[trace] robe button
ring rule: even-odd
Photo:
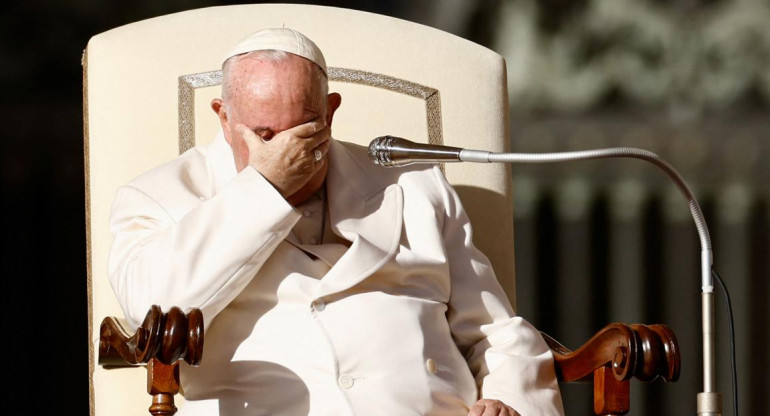
[[[319,312],[323,311],[325,308],[326,304],[322,299],[318,299],[314,301],[313,301],[311,305],[311,307],[314,311]]]
[[[426,368],[429,372],[434,374],[438,372],[436,361],[430,358],[426,360]]]
[[[354,379],[349,375],[341,375],[338,380],[338,383],[340,387],[347,390],[353,387],[354,381]]]

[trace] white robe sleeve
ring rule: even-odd
[[[516,316],[486,257],[473,245],[471,225],[458,196],[439,171],[434,170],[444,193],[446,216],[443,231],[449,262],[451,281],[451,293],[447,315],[452,333],[456,343],[465,357],[479,387],[480,398],[500,400],[513,408],[523,416],[563,415],[563,408],[551,352],[537,329],[521,317]]]
[[[170,186],[168,192],[178,192],[179,199],[194,198],[194,205],[181,219],[175,219],[166,207],[142,189],[130,185],[120,188],[113,203],[110,219],[110,226],[114,239],[109,258],[109,279],[129,323],[135,326],[140,325],[151,305],[158,304],[164,311],[175,305],[181,308],[197,307],[201,309],[207,323],[233,300],[251,280],[279,243],[285,238],[300,216],[254,168],[247,168],[230,181],[224,188],[210,199],[202,201],[183,186]]]

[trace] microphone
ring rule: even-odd
[[[419,163],[470,162],[490,163],[495,162],[518,164],[546,164],[618,157],[640,159],[656,165],[673,181],[687,202],[698,233],[701,247],[701,297],[703,348],[703,391],[697,395],[697,414],[702,415],[721,415],[721,394],[716,391],[715,361],[714,300],[714,293],[712,269],[713,265],[712,245],[705,218],[695,197],[679,173],[667,162],[655,153],[642,149],[630,147],[623,147],[552,153],[499,153],[428,144],[416,143],[402,138],[391,136],[384,136],[374,139],[369,146],[369,155],[374,163],[386,167],[396,167]]]
[[[490,162],[486,157],[491,152],[463,149],[455,147],[418,143],[395,136],[383,136],[375,139],[370,143],[368,153],[374,163],[386,167],[396,167],[419,163],[469,162]]]

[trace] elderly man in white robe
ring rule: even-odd
[[[325,60],[317,45],[294,29],[263,29],[246,38],[227,55],[223,64],[222,98],[211,102],[222,129],[213,144],[197,147],[119,188],[109,220],[114,239],[110,257],[110,280],[127,318],[138,325],[151,305],[201,308],[207,328],[202,365],[182,368],[181,377],[185,400],[179,415],[389,415],[487,416],[492,415],[563,415],[551,353],[534,327],[515,315],[486,257],[473,246],[469,221],[455,192],[437,168],[384,169],[369,162],[365,148],[331,138],[332,119],[342,100],[339,94],[328,92]]]

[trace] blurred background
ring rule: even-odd
[[[504,56],[508,62],[512,150],[532,153],[630,145],[654,151],[675,166],[693,189],[704,210],[714,246],[715,264],[731,295],[734,312],[740,408],[743,415],[763,414],[761,405],[770,395],[768,380],[770,312],[770,106],[770,3],[766,0],[370,0],[312,2],[390,15],[436,27],[486,46]],[[0,17],[0,80],[3,92],[0,132],[4,142],[0,172],[3,218],[2,287],[5,322],[6,394],[12,408],[29,414],[88,414],[88,358],[81,76],[80,55],[92,35],[139,20],[188,9],[238,3],[206,0],[125,1],[43,0],[9,3]],[[676,384],[634,383],[631,415],[695,415],[695,395],[702,390],[700,315],[699,242],[686,203],[659,170],[638,160],[582,162],[550,167],[514,167],[515,229],[518,313],[573,349],[608,322],[665,323],[677,333],[683,357],[682,376]],[[725,301],[717,290],[717,389],[724,394],[724,414],[732,414],[731,374]],[[568,415],[591,414],[590,384],[562,387]]]

